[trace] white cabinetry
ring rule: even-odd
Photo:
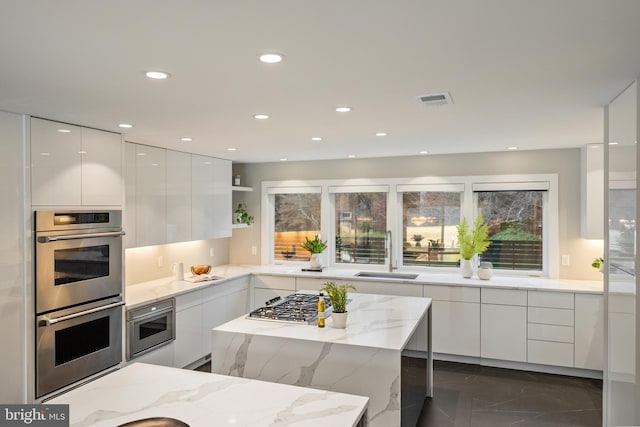
[[[604,317],[603,310],[603,297],[600,295],[582,294],[575,294],[575,367],[580,368],[596,370],[603,370],[604,347],[603,330]]]
[[[176,338],[174,342],[174,366],[182,368],[201,358],[204,353],[203,349],[202,334],[202,309],[201,300],[202,294],[200,290],[182,295],[176,297]]]
[[[211,352],[211,329],[248,312],[248,304],[249,276],[244,276],[222,283],[215,283],[208,287],[184,294],[176,297],[176,340],[172,343],[173,349],[173,365],[180,368],[187,367],[198,361]]]
[[[31,154],[32,206],[121,206],[123,193],[122,166],[122,137],[118,134],[35,118],[31,118]]]
[[[127,239],[127,245],[136,247],[162,244],[166,243],[166,150],[159,148],[141,145],[135,145],[135,177],[134,202],[133,206],[127,205],[127,209],[132,209],[135,216],[135,238]]]
[[[196,155],[192,155],[192,240],[199,240],[232,236],[231,226],[232,220],[231,210],[232,196],[230,180],[231,172],[231,161]]]
[[[604,190],[604,148],[603,144],[588,144],[581,149],[581,227],[582,237],[586,239],[603,239],[603,216]]]
[[[228,179],[231,168],[231,161],[185,153],[137,144],[127,143],[125,150],[125,160],[126,174],[125,181],[126,193],[125,228],[127,232],[126,247],[135,247],[156,245],[186,241],[211,239],[231,236],[231,186]]]
[[[474,288],[451,286],[424,285],[423,295],[432,299],[432,319],[433,323],[432,334],[433,352],[440,353],[479,357],[480,353],[480,288]]]
[[[574,293],[557,292],[528,291],[528,340],[527,361],[531,363],[570,367],[574,366]]]
[[[191,154],[170,150],[166,150],[166,242],[170,243],[187,241],[191,240],[191,196]]]
[[[527,358],[527,291],[520,290],[481,289],[481,357],[486,358],[513,361],[526,362]]]

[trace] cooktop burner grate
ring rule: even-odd
[[[265,306],[259,308],[249,313],[248,318],[260,320],[272,320],[285,322],[314,323],[317,318],[317,311],[318,295],[295,293],[282,298],[280,297],[267,301]],[[331,303],[329,299],[325,297],[325,312],[328,314],[331,310]]]

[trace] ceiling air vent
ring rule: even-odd
[[[418,97],[423,106],[439,106],[453,104],[450,94],[447,92],[441,92],[443,93],[438,93],[423,95]]]

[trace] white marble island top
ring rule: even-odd
[[[348,315],[348,327],[344,329],[336,329],[331,327],[332,321],[330,315],[327,321],[327,327],[322,328],[304,323],[286,322],[250,319],[243,316],[235,319],[215,328],[216,331],[323,342],[346,345],[372,347],[393,350],[403,350],[418,324],[432,303],[430,298],[348,293],[349,298],[353,300],[347,305]]]
[[[75,427],[93,426],[100,427],[111,427],[135,420],[154,417],[169,417],[185,422],[191,427],[231,426],[238,427],[306,427],[355,426],[366,411],[369,398],[345,394],[186,370],[136,363],[84,385],[47,402],[53,404],[70,404],[70,426]]]

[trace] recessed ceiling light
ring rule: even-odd
[[[165,79],[169,77],[169,74],[165,72],[157,71],[149,71],[145,73],[147,77],[152,79],[161,80]]]
[[[143,152],[140,152],[136,154],[139,156],[144,156],[147,154]]]
[[[39,153],[41,156],[48,156],[51,154],[48,152],[43,152]]]
[[[133,125],[125,123],[122,123],[118,125],[120,128],[124,128],[128,129],[133,127]]]
[[[158,166],[158,163],[152,163],[151,166]]]
[[[609,142],[608,145],[618,145],[618,142]]]
[[[87,151],[80,151],[77,153],[82,155],[87,154]]]
[[[381,137],[389,135],[385,132],[377,132],[375,135]]]
[[[350,112],[351,110],[351,108],[346,106],[341,106],[343,107],[337,107],[336,110],[338,112]]]
[[[60,133],[69,133],[72,131],[68,129],[58,129],[57,131]]]
[[[321,137],[312,137],[311,140],[314,141],[321,141],[324,139]]]
[[[206,165],[210,165],[212,163],[210,161],[209,161],[202,162]]]
[[[283,56],[279,54],[275,53],[265,53],[267,54],[262,54],[259,56],[259,60],[264,63],[278,63],[282,61],[283,60]]]
[[[228,149],[227,147],[227,151],[236,151],[237,149],[233,147],[229,147]]]
[[[515,146],[510,146],[506,148],[508,149],[506,150],[516,150],[519,148]]]
[[[419,154],[428,154],[428,151],[422,150],[424,151],[420,151]]]
[[[190,142],[194,140],[193,139],[189,137],[184,137],[180,138],[180,141],[186,142]]]
[[[282,161],[286,161],[289,159],[285,158],[281,158],[278,160]]]
[[[268,119],[270,116],[266,114],[255,114],[254,117],[255,119],[262,120]]]
[[[357,156],[352,154],[347,156],[349,157],[347,158],[354,158]]]

